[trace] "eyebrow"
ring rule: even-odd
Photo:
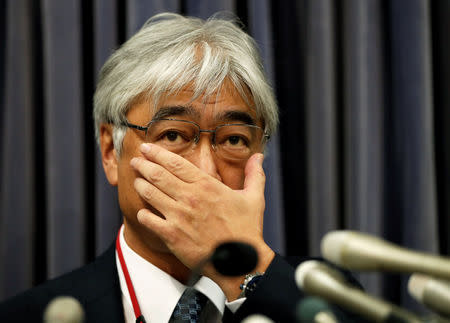
[[[152,119],[153,120],[170,117],[173,116],[189,116],[195,118],[200,118],[200,113],[196,110],[190,105],[179,105],[175,106],[164,106],[159,109],[155,114]]]
[[[246,124],[252,125],[256,125],[256,123],[254,119],[249,113],[241,111],[232,110],[230,111],[225,111],[217,115],[215,118],[218,121],[232,122],[236,121],[240,121]]]

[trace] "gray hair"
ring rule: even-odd
[[[126,120],[127,110],[138,100],[152,99],[154,109],[161,97],[173,95],[189,84],[193,86],[193,100],[201,96],[205,98],[219,90],[226,79],[229,79],[242,97],[248,103],[253,102],[257,117],[263,119],[265,130],[269,135],[275,132],[278,122],[278,110],[273,91],[266,78],[259,53],[255,41],[239,27],[235,19],[229,19],[216,15],[206,20],[169,13],[163,13],[151,17],[138,32],[113,53],[101,69],[94,99],[94,116],[96,137],[99,142],[99,131],[101,123],[112,123],[114,127],[113,134],[114,146],[119,156],[126,128],[119,125]]]

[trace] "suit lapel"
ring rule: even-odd
[[[83,305],[85,309],[88,322],[99,322],[124,323],[123,303],[122,305],[120,284],[115,259],[115,248],[113,244],[108,250],[95,261],[92,275],[89,275],[89,281],[85,283],[90,284],[89,289],[91,293],[87,296]]]

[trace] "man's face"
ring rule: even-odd
[[[191,103],[193,93],[188,87],[177,94],[160,100],[156,113],[164,112],[164,117],[192,121],[198,124],[201,129],[213,129],[219,125],[227,123],[245,123],[247,117],[252,119],[256,125],[262,126],[260,121],[256,119],[256,112],[248,106],[232,85],[226,82],[217,96],[217,92],[206,99],[200,97]],[[145,135],[143,131],[128,129],[124,137],[121,155],[118,161],[117,180],[120,206],[125,218],[125,222],[138,229],[140,226],[135,216],[139,210],[145,208],[153,209],[139,196],[134,187],[134,179],[139,175],[130,165],[130,160],[134,157],[143,156],[139,148],[141,144],[145,142]],[[186,158],[204,172],[214,177],[233,189],[242,189],[244,181],[244,168],[247,161],[233,162],[227,161],[218,157],[211,146],[211,133],[202,133],[195,148]],[[130,123],[143,126],[147,125],[154,116],[148,102],[142,102],[132,106],[127,115],[127,119]]]

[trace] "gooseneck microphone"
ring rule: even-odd
[[[80,323],[84,322],[84,312],[79,301],[72,297],[68,296],[59,296],[52,300],[47,306],[44,312],[43,323]]]
[[[445,279],[450,280],[450,258],[409,250],[394,244],[373,236],[353,231],[334,231],[325,235],[321,242],[321,251],[324,258],[338,265],[351,270],[372,271],[383,271],[404,272],[408,273],[417,272]]]
[[[299,301],[296,307],[296,314],[298,322],[309,323],[336,323],[338,322],[331,309],[330,308],[329,304],[320,298],[316,297],[308,296]]]
[[[355,313],[372,321],[377,322],[403,323],[410,322],[418,323],[422,321],[413,314],[394,305],[376,298],[365,293],[361,290],[350,285],[345,278],[340,272],[322,262],[310,260],[302,263],[297,267],[295,275],[296,281],[298,286],[307,293],[313,295],[320,297],[349,311]]]
[[[253,271],[258,262],[258,256],[254,247],[246,243],[234,241],[230,241],[221,244],[216,248],[212,254],[201,262],[196,267],[192,269],[192,273],[187,285],[189,286],[193,286],[199,278],[206,264],[211,263],[217,272],[225,276],[241,276]]]
[[[411,295],[421,303],[433,311],[443,317],[450,318],[450,281],[439,280],[422,274],[413,274],[408,281],[408,290]]]

